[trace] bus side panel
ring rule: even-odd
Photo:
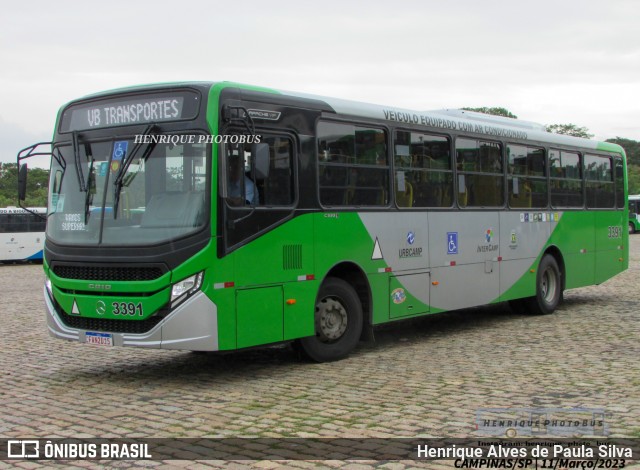
[[[315,281],[307,281],[293,282],[284,284],[284,312],[283,317],[284,325],[283,340],[289,340],[314,335],[315,329],[314,320],[315,304],[317,293],[320,283]]]
[[[594,226],[596,213],[592,211],[565,211],[556,229],[551,238],[550,243],[557,246],[562,254],[565,265],[565,285],[567,289],[585,286],[594,284],[595,274],[595,241]]]
[[[529,210],[533,212],[500,212],[500,230],[501,236],[500,253],[502,260],[500,264],[500,296],[499,301],[503,301],[534,296],[536,292],[536,279],[535,272],[531,274],[531,269],[536,269],[541,252],[548,242],[551,234],[556,228],[558,223],[552,213]]]
[[[624,270],[624,264],[626,257],[623,250],[624,242],[624,238],[628,230],[624,222],[624,211],[604,211],[595,213],[595,231],[596,253],[595,276],[595,283],[598,284],[603,282]]]
[[[388,320],[388,274],[380,274],[387,266],[387,262],[376,253],[375,245],[375,236],[370,234],[359,214],[352,212],[326,212],[315,214],[315,230],[314,234],[315,246],[315,276],[321,282],[333,267],[344,262],[350,263],[362,269],[369,279],[369,283],[373,282],[377,286],[387,286],[383,295],[375,291],[370,284],[373,304],[373,323],[380,323]],[[382,223],[388,215],[384,213],[367,213],[365,219]],[[382,255],[385,256],[387,251],[392,249],[380,242]]]
[[[429,295],[429,278],[430,274],[426,272],[394,276],[389,277],[389,318],[398,318],[428,313],[429,311],[428,297],[425,302],[416,298],[412,293],[417,292],[422,292],[428,296]]]
[[[283,291],[282,286],[275,286],[252,289],[241,289],[236,291],[237,301],[237,347],[241,348],[283,341]]]
[[[34,261],[43,259],[43,249],[44,233],[34,232],[29,233],[0,233],[0,261],[25,261],[27,260]]]
[[[497,211],[461,211],[457,212],[429,212],[429,253],[431,269],[431,281],[436,283],[431,286],[431,299],[432,311],[457,309],[488,304],[496,300],[500,292],[500,241],[501,237],[499,215]]]
[[[314,268],[313,229],[313,215],[304,215],[292,219],[255,239],[228,255],[235,262],[234,276],[229,278],[238,290],[237,319],[238,348],[312,335],[314,331],[314,308],[318,282],[313,279],[316,272]],[[240,293],[240,289],[249,289],[244,293]]]

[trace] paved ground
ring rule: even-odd
[[[302,363],[288,348],[275,348],[221,356],[131,349],[108,349],[55,340],[47,335],[43,311],[41,266],[29,265],[0,265],[0,402],[0,438],[107,437],[222,437],[226,436],[291,437],[475,437],[476,410],[490,407],[605,408],[611,436],[640,437],[640,234],[632,237],[630,270],[602,285],[569,291],[561,308],[553,316],[529,317],[512,313],[505,305],[461,311],[400,324],[376,332],[376,343],[362,345],[349,359],[329,364]],[[244,462],[231,463],[236,469],[251,466],[263,468],[319,466],[354,469],[375,467],[399,469],[426,462]],[[148,467],[229,467],[229,462],[139,462]],[[42,464],[27,461],[16,463],[23,468],[36,468]],[[95,467],[98,463],[72,462],[76,466]],[[118,462],[117,467],[131,466],[131,462]],[[428,466],[451,466],[432,462]]]

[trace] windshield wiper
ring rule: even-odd
[[[79,147],[79,137],[77,131],[72,132],[72,139],[75,167],[78,180],[79,188],[81,192],[86,192],[87,190],[81,164],[80,154]]]
[[[92,187],[94,184],[94,180],[95,178],[93,170],[94,170],[94,160],[92,156],[89,168],[89,173],[87,179],[87,183],[85,201],[85,220],[84,224],[87,225],[90,211],[90,206],[93,200],[93,196]]]
[[[114,204],[113,202],[114,219],[118,218],[117,217],[120,195],[124,184],[124,179],[127,173],[129,167],[133,161],[136,155],[143,146],[144,138],[149,135],[155,130],[156,126],[155,124],[150,124],[145,130],[142,136],[136,144],[130,154],[126,155],[121,168],[118,174],[114,180],[115,189],[114,192]],[[139,161],[143,162],[146,161],[156,145],[156,142],[149,142],[146,146],[142,155],[141,156]]]

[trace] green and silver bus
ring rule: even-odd
[[[627,190],[625,153],[618,145],[547,133],[541,125],[456,110],[422,112],[231,83],[194,82],[138,87],[95,94],[72,102],[60,109],[52,142],[29,147],[18,154],[19,164],[34,154],[52,154],[44,262],[46,311],[49,333],[55,337],[90,344],[202,351],[227,351],[292,341],[314,361],[329,361],[345,357],[362,338],[371,338],[375,325],[429,314],[507,301],[520,311],[541,314],[553,313],[566,289],[602,283],[628,267]]]
[[[629,195],[628,199],[629,219],[629,233],[633,234],[640,230],[640,195]]]

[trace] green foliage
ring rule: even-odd
[[[614,143],[623,147],[627,156],[628,163],[638,165],[640,165],[640,142],[633,140],[624,138],[616,137],[617,138],[605,140],[607,142]]]
[[[630,139],[616,137],[616,138],[605,141],[622,146],[625,151],[627,157],[628,169],[628,180],[629,194],[640,194],[640,142]]]
[[[640,165],[628,164],[628,190],[629,194],[640,194]]]
[[[550,125],[546,125],[547,132],[566,135],[584,138],[589,139],[593,137],[594,135],[590,133],[586,127],[579,127],[574,124],[554,124]]]
[[[506,109],[501,107],[480,107],[478,108],[461,108],[464,110],[482,113],[485,114],[493,115],[517,119],[517,116],[512,113]]]
[[[34,168],[28,170],[27,183],[27,197],[23,204],[30,207],[47,207],[47,196],[49,177],[49,171],[41,168]],[[17,188],[18,174],[18,168],[16,163],[0,163],[0,207],[14,206],[18,206]]]

